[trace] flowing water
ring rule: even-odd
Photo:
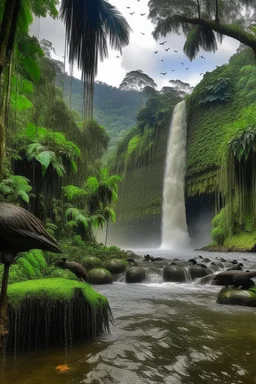
[[[19,354],[16,358],[8,357],[0,365],[0,384],[37,384],[41,383],[54,384],[82,383],[99,384],[138,384],[142,383],[155,384],[192,384],[206,383],[229,384],[249,384],[256,383],[256,323],[255,308],[232,306],[224,306],[216,304],[216,297],[221,287],[211,286],[201,286],[191,282],[186,284],[162,283],[152,275],[151,282],[143,284],[133,284],[117,283],[107,286],[97,286],[96,289],[108,297],[115,319],[115,324],[111,329],[111,335],[105,335],[90,343],[73,346],[71,350],[66,352],[59,348],[27,354]],[[245,268],[256,269],[256,256],[243,254],[229,254],[216,256],[243,261]],[[148,252],[155,256],[175,257],[188,259],[195,256],[198,252],[175,252],[143,250],[141,254]],[[69,370],[61,372],[55,369],[60,365],[67,365]],[[204,254],[202,256],[215,260],[216,254]],[[250,259],[250,263],[242,259]]]
[[[186,102],[182,101],[176,106],[174,110],[171,124],[167,150],[166,165],[164,182],[163,197],[162,220],[162,248],[170,249],[181,248],[186,248],[189,243],[189,238],[187,228],[185,206],[184,188],[186,160],[186,131],[187,127],[186,106]]]

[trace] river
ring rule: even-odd
[[[108,297],[116,323],[111,328],[111,333],[85,345],[75,345],[69,352],[59,348],[27,354],[19,354],[16,358],[8,356],[0,367],[0,382],[4,384],[72,384],[131,384],[195,384],[206,383],[229,384],[249,384],[256,383],[256,323],[255,308],[232,306],[224,306],[216,304],[216,298],[220,288],[215,286],[201,286],[193,283],[181,284],[155,282],[154,277],[151,282],[143,284],[135,284],[115,283],[111,285],[94,287]],[[203,256],[215,260],[216,256],[239,260],[248,268],[256,268],[256,256],[249,254],[223,254],[203,253]],[[191,258],[200,252],[175,252],[142,250],[141,254],[149,253],[155,256]],[[65,364],[69,367],[69,371],[59,372],[55,367]]]

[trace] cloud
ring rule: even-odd
[[[168,42],[163,46],[153,39],[152,32],[155,26],[147,19],[147,15],[141,17],[141,13],[148,13],[148,0],[130,0],[126,2],[118,0],[111,0],[111,4],[115,5],[127,19],[132,29],[129,46],[123,49],[122,55],[115,51],[109,49],[109,56],[104,62],[99,64],[97,79],[114,86],[118,86],[127,72],[132,70],[141,69],[155,80],[159,89],[164,86],[168,86],[171,79],[179,79],[194,86],[202,79],[201,73],[214,70],[216,66],[226,63],[239,46],[239,42],[230,38],[224,38],[223,43],[215,54],[213,53],[201,52],[195,60],[190,62],[183,52],[183,47],[185,39],[184,35],[170,34],[164,39]],[[65,29],[63,24],[59,19],[55,20],[49,17],[35,21],[31,28],[31,33],[40,38],[44,38],[51,41],[55,48],[58,59],[63,60],[64,51]],[[80,78],[80,73],[77,68],[74,68],[74,76]],[[167,72],[166,76],[161,75],[160,72]],[[171,49],[167,52],[163,49],[168,47]],[[200,58],[201,53],[205,58],[205,60]],[[179,53],[174,53],[175,49]],[[129,14],[135,12],[132,16]],[[157,54],[153,53],[158,50]]]

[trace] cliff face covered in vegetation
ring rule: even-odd
[[[187,216],[190,233],[194,234],[193,228],[194,220],[200,212],[206,210],[213,219],[211,234],[215,245],[237,249],[251,249],[256,242],[255,229],[255,205],[253,197],[255,193],[255,177],[254,164],[256,108],[256,73],[255,60],[250,50],[244,49],[232,57],[229,63],[217,68],[212,72],[207,72],[202,80],[187,99],[188,122],[187,133],[187,155],[186,194]],[[148,163],[138,167],[132,165],[128,168],[122,188],[124,192],[119,203],[122,211],[119,216],[122,225],[134,232],[139,231],[139,235],[143,236],[144,229],[140,227],[143,220],[147,223],[146,228],[153,229],[144,234],[144,238],[152,238],[152,231],[155,235],[154,240],[159,244],[160,238],[161,204],[166,147],[170,118],[168,123],[161,132],[161,143],[157,141],[155,155]],[[135,140],[135,133],[130,138],[130,143]],[[139,222],[139,227],[134,224]],[[132,193],[129,188],[133,189]]]

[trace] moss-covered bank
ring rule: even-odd
[[[67,347],[71,346],[74,341],[86,340],[97,336],[109,330],[109,323],[112,319],[110,308],[107,299],[102,295],[98,293],[88,284],[76,281],[59,278],[45,279],[22,282],[9,285],[8,289],[9,307],[9,335],[7,341],[7,350],[28,350],[57,343]]]

